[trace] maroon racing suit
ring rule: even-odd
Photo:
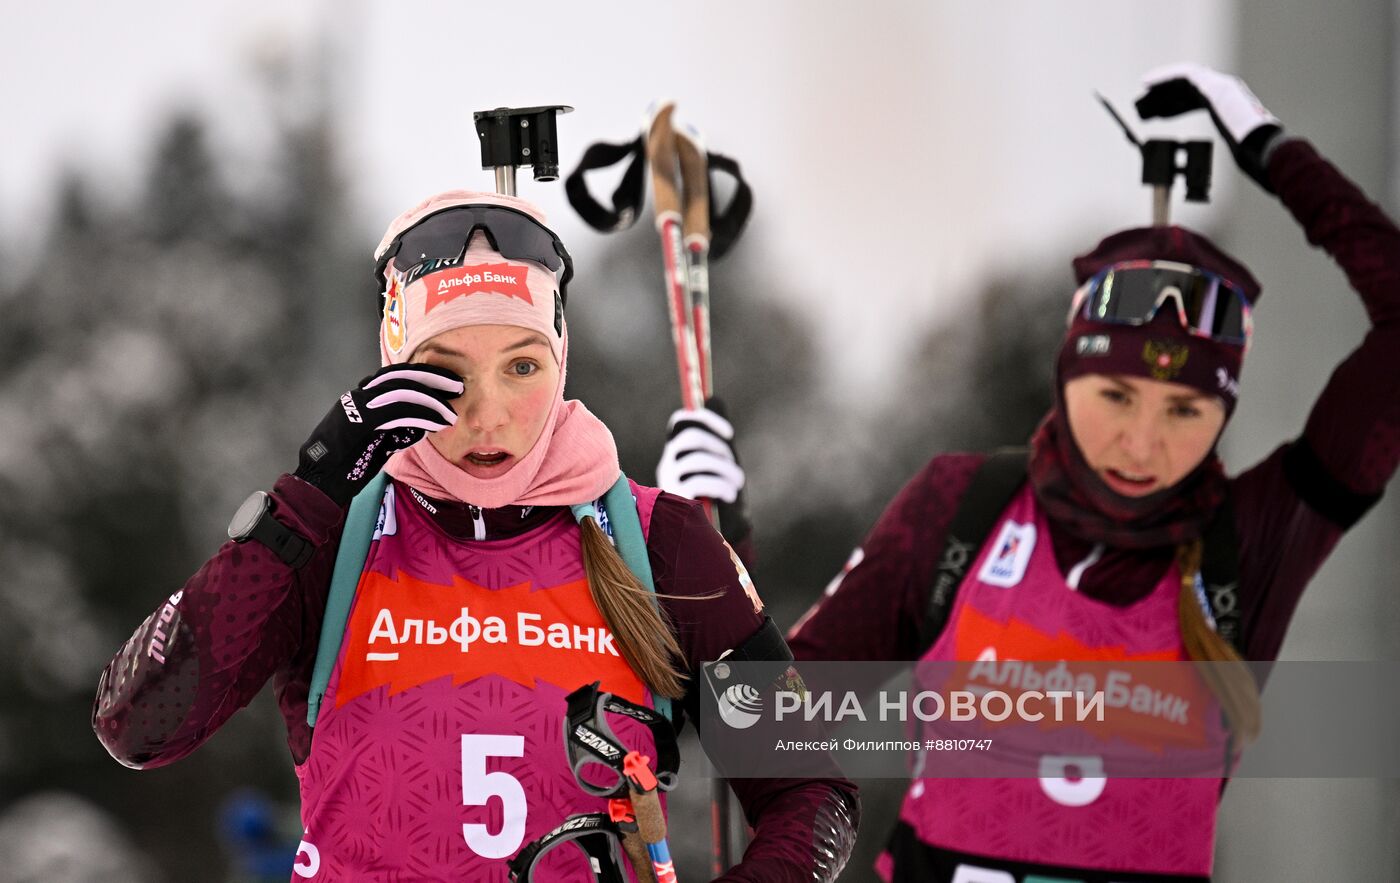
[[[315,487],[285,474],[274,487],[275,518],[315,545],[312,560],[295,571],[259,542],[227,543],[137,630],[104,671],[93,711],[93,729],[112,755],[127,766],[151,769],[190,754],[272,680],[303,789],[303,822],[309,827],[293,866],[294,880],[506,879],[505,861],[517,845],[490,854],[472,842],[498,842],[503,809],[464,799],[468,777],[512,776],[525,784],[530,840],[563,821],[561,811],[601,811],[605,800],[585,797],[573,782],[559,743],[565,692],[592,681],[640,684],[618,656],[589,595],[578,551],[578,530],[567,507],[516,507],[488,510],[428,497],[391,480],[337,666],[314,729],[307,723],[309,687],[345,512]],[[663,612],[670,620],[690,673],[745,643],[765,626],[760,602],[736,560],[695,503],[634,485],[646,528],[648,555]],[[726,881],[827,881],[835,878],[850,851],[859,812],[854,785],[835,777],[800,779],[735,779],[731,784],[755,833],[741,863],[719,878]],[[525,752],[491,752],[510,772],[466,770],[467,739],[524,740]],[[484,622],[487,609],[503,613],[499,644],[489,630],[446,629],[459,609],[462,623]],[[513,601],[539,613],[519,613],[541,640],[505,639],[517,620]],[[673,819],[671,838],[709,836],[703,821]],[[698,721],[698,690],[691,688],[681,706]],[[425,567],[448,577],[434,582],[410,571]],[[479,728],[506,736],[462,736]],[[555,640],[554,629],[587,645]],[[516,818],[523,827],[527,815],[522,797]]]
[[[1362,343],[1338,366],[1314,406],[1302,434],[1228,482],[1237,533],[1241,646],[1247,660],[1275,660],[1302,591],[1342,536],[1377,500],[1400,462],[1400,230],[1307,142],[1295,139],[1280,144],[1269,159],[1269,177],[1280,199],[1302,226],[1309,241],[1334,257],[1363,301],[1372,326]],[[841,576],[789,634],[789,645],[799,660],[915,660],[926,652],[919,635],[948,525],[984,456],[953,453],[936,457],[896,495]],[[1078,593],[1122,609],[1147,599],[1174,564],[1175,547],[1146,550],[1115,548],[1097,549],[1050,518],[1049,539],[1061,576],[1078,568]],[[902,821],[891,846],[904,839],[903,855],[920,854],[919,868],[893,866],[894,878],[940,879],[956,862],[924,841],[909,849],[910,826]],[[1004,877],[991,873],[986,879],[1021,879],[1017,874],[1096,880],[1111,878],[1075,872],[1094,863],[1034,867],[1025,861],[984,864],[1008,871]],[[996,847],[989,844],[980,857],[997,858]],[[892,871],[886,856],[882,874]]]

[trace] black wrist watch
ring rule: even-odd
[[[312,544],[272,517],[273,500],[265,491],[255,491],[242,503],[230,522],[227,530],[229,538],[239,543],[252,539],[272,550],[283,562],[295,569],[305,565],[313,555],[314,549]]]

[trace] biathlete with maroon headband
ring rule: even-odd
[[[140,626],[103,673],[91,722],[113,757],[133,768],[160,767],[193,752],[271,679],[300,782],[304,834],[291,879],[321,881],[506,881],[508,859],[572,814],[607,810],[607,800],[587,795],[576,782],[562,742],[567,693],[594,681],[613,695],[659,708],[669,700],[695,718],[699,699],[690,674],[731,650],[744,659],[786,654],[782,639],[731,552],[696,503],[622,480],[612,434],[582,403],[563,399],[569,340],[563,309],[572,263],[536,207],[513,197],[456,191],[429,198],[393,221],[376,253],[382,294],[381,369],[341,396],[301,448],[297,469],[251,497],[230,526],[231,539]],[[854,787],[839,778],[734,781],[754,834],[743,861],[721,877],[724,881],[829,881],[841,871],[853,841],[858,809]],[[329,679],[317,685],[315,661],[336,605],[327,602],[340,547],[359,542],[366,551],[349,572],[354,599],[330,627]],[[605,497],[635,508],[656,593],[648,589],[609,539],[622,514]],[[534,879],[594,881],[596,872],[582,864],[539,867]],[[628,746],[657,758],[647,727],[613,724]],[[675,819],[670,838],[708,837],[708,825]],[[361,490],[378,517],[352,528]]]
[[[1145,118],[1208,109],[1242,169],[1284,203],[1312,242],[1338,262],[1365,307],[1373,328],[1333,374],[1299,435],[1238,476],[1226,476],[1215,450],[1233,409],[1260,288],[1246,268],[1199,234],[1177,227],[1134,229],[1112,235],[1072,263],[1079,287],[1056,364],[1055,403],[1019,460],[970,454],[938,455],[895,497],[835,583],[788,635],[799,660],[1275,659],[1301,593],[1341,537],[1375,504],[1397,467],[1400,431],[1400,230],[1306,141],[1288,135],[1240,80],[1195,66],[1177,66],[1151,74],[1137,110]],[[877,869],[885,880],[970,883],[1206,881],[1212,873],[1220,779],[1075,777],[1060,779],[915,779]],[[951,523],[986,486],[983,465],[998,459],[1013,477],[989,515],[985,541],[961,574],[950,604],[940,605],[935,587]],[[1220,691],[1221,705],[1241,737],[1258,730],[1258,690],[1249,678],[1246,690]],[[701,445],[672,443],[665,456],[665,475],[707,474],[710,484],[725,481],[722,470],[684,464]],[[1202,550],[1222,549],[1234,580],[1202,584]],[[722,459],[726,444],[711,443],[705,456]],[[693,430],[706,425],[705,415],[687,421]],[[683,480],[662,486],[684,491]]]

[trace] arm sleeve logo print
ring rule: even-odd
[[[764,605],[757,592],[752,579],[746,569],[740,558],[726,540],[724,544],[734,565],[739,582],[753,606],[753,610],[757,614],[762,612]]]

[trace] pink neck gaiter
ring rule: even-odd
[[[429,495],[491,509],[512,505],[569,505],[597,500],[615,483],[621,471],[614,439],[607,427],[578,400],[563,401],[564,372],[562,364],[559,384],[546,426],[530,451],[504,475],[490,479],[476,478],[441,456],[426,437],[388,460],[387,473]],[[567,353],[567,331],[563,349]]]

